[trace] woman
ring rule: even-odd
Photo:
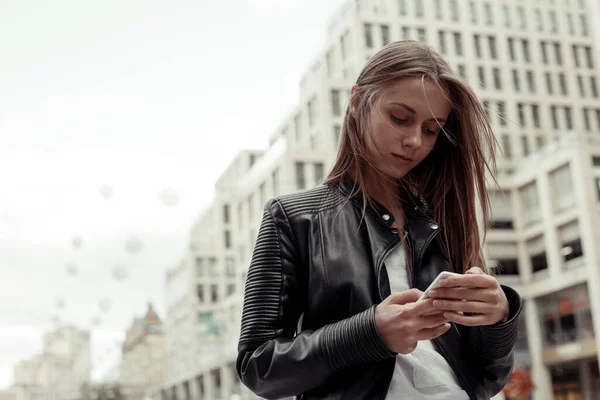
[[[407,41],[390,44],[371,59],[354,85],[343,125],[340,152],[324,186],[268,201],[247,277],[237,367],[242,382],[259,396],[273,399],[297,395],[302,399],[488,399],[500,391],[511,373],[521,302],[518,294],[486,273],[475,210],[480,206],[486,221],[488,206],[485,187],[486,159],[494,163],[494,136],[475,93],[452,73],[448,65],[431,48],[417,42]],[[448,279],[426,299],[418,301],[420,295],[441,271],[453,271],[462,274]]]

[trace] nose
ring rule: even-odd
[[[421,147],[422,137],[422,133],[420,127],[417,127],[412,129],[407,129],[404,133],[403,139],[402,141],[404,146],[415,148]]]

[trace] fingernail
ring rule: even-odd
[[[433,302],[433,306],[437,308],[441,306],[441,302],[437,300],[436,300],[434,301]]]
[[[445,323],[444,326],[445,329],[448,329],[452,326],[448,323]]]
[[[444,286],[447,282],[447,280],[445,279],[443,279],[439,281],[439,285],[442,286]]]

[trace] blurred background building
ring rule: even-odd
[[[5,400],[72,400],[81,399],[83,395],[83,389],[91,382],[91,361],[89,332],[79,330],[73,327],[65,326],[51,332],[46,333],[43,338],[43,352],[30,359],[20,362],[14,369],[14,383],[12,387],[4,391],[0,391],[0,399]]]
[[[498,164],[498,182],[501,189],[490,185],[493,202],[493,221],[486,245],[489,262],[503,282],[516,288],[525,300],[516,365],[530,369],[535,385],[534,399],[571,398],[595,399],[600,393],[596,331],[600,330],[600,280],[597,250],[600,200],[600,101],[598,91],[598,52],[592,29],[598,6],[581,0],[492,1],[474,0],[364,0],[347,2],[329,22],[327,44],[308,67],[300,83],[300,96],[296,110],[282,119],[281,127],[272,134],[269,147],[262,153],[241,152],[216,184],[216,199],[190,235],[190,249],[182,264],[167,272],[168,319],[173,325],[167,327],[170,348],[204,348],[185,357],[169,351],[174,360],[186,359],[182,374],[169,367],[169,381],[154,393],[170,399],[202,398],[227,400],[233,395],[254,398],[241,388],[234,371],[235,345],[239,329],[244,280],[265,202],[272,196],[320,185],[334,159],[350,89],[363,65],[375,52],[392,41],[408,39],[426,42],[442,54],[459,76],[471,84],[483,101],[502,151]]]

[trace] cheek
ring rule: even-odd
[[[388,147],[390,143],[394,141],[394,138],[396,134],[395,130],[385,121],[381,119],[377,119],[372,122],[371,126],[372,134],[372,139],[376,145],[378,149],[382,150]]]

